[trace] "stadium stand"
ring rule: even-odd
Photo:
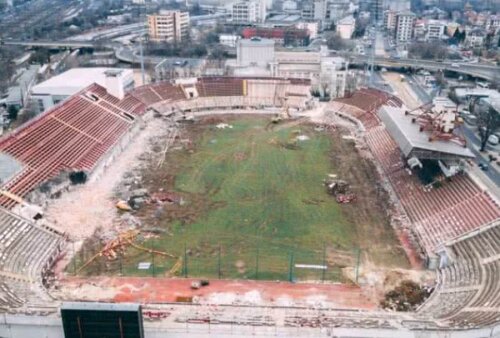
[[[105,89],[97,85],[93,85],[41,115],[0,140],[0,151],[11,156],[26,166],[24,170],[2,185],[2,189],[22,198],[46,181],[54,178],[64,171],[80,171],[91,172],[106,152],[110,150],[131,127],[135,118],[125,108],[121,108],[120,103],[125,107],[130,104],[128,97],[120,102],[105,92]],[[0,199],[0,205],[9,208],[13,207],[17,202],[2,195]],[[131,110],[138,110],[139,104],[131,105]]]
[[[448,325],[462,327],[480,327],[498,322],[500,318],[500,227],[497,221],[471,234],[467,234],[451,242],[448,247],[450,254],[453,258],[453,262],[439,271],[439,279],[438,286],[430,300],[419,309],[419,313],[431,318],[436,318],[446,321]]]
[[[454,258],[453,262],[438,270],[437,289],[417,313],[423,320],[438,319],[445,326],[466,328],[483,327],[500,321],[500,222],[500,208],[487,192],[482,190],[467,174],[457,175],[437,189],[427,188],[405,167],[400,149],[375,114],[382,104],[401,106],[401,101],[383,92],[377,93],[372,89],[358,92],[348,98],[337,100],[330,105],[331,110],[342,116],[347,115],[354,118],[364,127],[366,143],[387,177],[412,225],[412,232],[416,234],[419,242],[427,257],[434,255],[444,243],[449,243],[450,256]]]
[[[64,235],[53,229],[35,224],[12,213],[4,208],[0,208],[0,309],[8,311],[21,306],[29,301],[30,306],[43,305],[49,298],[43,287],[48,284],[47,275],[50,268],[63,248],[65,241]]]
[[[449,257],[449,263],[442,257],[442,268],[438,270],[437,287],[433,294],[412,318],[425,322],[437,320],[444,327],[479,327],[492,324],[500,320],[500,216],[500,208],[492,198],[466,174],[457,176],[438,189],[425,188],[404,166],[400,150],[377,116],[377,110],[383,105],[402,106],[401,100],[389,94],[365,87],[348,98],[336,100],[330,107],[332,111],[354,119],[364,128],[366,143],[394,190],[426,255]],[[91,86],[0,139],[0,154],[19,163],[0,185],[1,189],[25,199],[35,189],[66,171],[79,171],[92,172],[113,148],[141,119],[150,107],[160,110],[177,109],[182,111],[234,107],[253,107],[276,104],[283,95],[297,98],[296,103],[289,102],[291,106],[302,107],[308,97],[308,81],[292,79],[224,78],[198,78],[195,86],[199,97],[189,100],[184,87],[166,82],[139,87],[120,100],[98,85]],[[2,194],[0,201],[0,309],[7,311],[27,305],[33,306],[42,305],[51,298],[43,291],[43,285],[48,283],[47,272],[64,246],[65,236],[50,227],[40,225],[14,214],[10,209],[18,202]],[[399,320],[396,315],[373,316],[363,312],[363,320],[354,317],[343,319],[336,315],[311,314],[307,316],[287,314],[284,325],[292,327],[313,326],[335,326],[394,328],[393,321]],[[265,326],[276,325],[273,318],[255,316],[251,312],[242,316],[242,322]],[[206,313],[193,312],[177,318],[178,322],[206,322]],[[231,320],[214,313],[218,321]],[[266,82],[266,91],[259,87]]]

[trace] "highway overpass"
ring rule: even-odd
[[[484,79],[490,81],[500,80],[500,67],[493,65],[489,65],[448,61],[439,62],[435,61],[412,59],[398,59],[382,57],[375,57],[374,64],[381,67],[393,68],[404,67],[418,69],[424,69],[430,71],[451,71],[461,74],[468,75]],[[370,57],[365,55],[357,55],[349,53],[341,53],[340,55],[347,57],[352,64],[368,64]]]
[[[74,48],[93,47],[97,45],[98,43],[90,41],[75,41],[63,40],[59,41],[39,40],[29,41],[7,40],[2,40],[0,44],[9,45],[13,45],[31,47],[36,47],[59,48]]]

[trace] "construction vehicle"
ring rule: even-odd
[[[356,200],[356,196],[350,189],[349,183],[343,180],[337,179],[329,177],[323,181],[326,187],[329,194],[335,197],[336,201],[340,204],[344,204],[352,202]]]
[[[346,204],[352,202],[356,200],[356,196],[355,194],[351,192],[352,193],[342,194],[338,194],[336,197],[336,199],[337,203],[342,204]]]
[[[281,97],[280,100],[282,109],[280,113],[276,114],[272,119],[271,122],[276,124],[282,121],[283,120],[289,119],[292,117],[289,111],[289,107],[287,103],[287,98],[285,97]]]

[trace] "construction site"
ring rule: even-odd
[[[498,322],[500,298],[499,273],[500,207],[496,198],[466,167],[474,156],[459,137],[456,112],[442,110],[439,105],[418,103],[377,89],[363,87],[345,97],[322,103],[311,97],[310,81],[300,79],[209,77],[157,83],[139,87],[119,98],[94,84],[0,139],[1,178],[0,217],[2,254],[0,306],[6,314],[4,320],[18,330],[41,329],[22,320],[28,316],[53,323],[43,328],[43,335],[60,337],[60,307],[69,301],[81,301],[141,304],[148,338],[168,331],[177,335],[299,335],[326,336],[337,335],[414,337],[419,332],[482,332]],[[0,336],[13,336],[1,327]]]

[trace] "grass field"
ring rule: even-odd
[[[361,248],[362,257],[378,264],[406,267],[406,260],[387,221],[384,209],[385,197],[374,185],[374,169],[369,162],[360,158],[351,142],[324,131],[317,131],[310,125],[289,126],[282,124],[270,127],[268,118],[255,117],[225,118],[234,128],[216,129],[213,123],[198,123],[187,127],[183,137],[189,137],[193,145],[170,151],[161,169],[152,168],[144,171],[144,182],[151,193],[159,190],[172,191],[182,197],[184,203],[161,206],[146,206],[138,212],[145,228],[160,229],[160,235],[142,239],[142,245],[173,254],[179,259],[155,257],[131,247],[120,261],[122,273],[129,275],[150,275],[152,271],[137,271],[137,262],[154,262],[156,275],[184,275],[204,277],[278,279],[285,280],[291,278],[341,280],[340,268],[357,264],[357,247]],[[339,205],[326,192],[322,182],[326,175],[333,173],[348,180],[358,194],[358,201],[349,205]],[[293,268],[295,264],[328,265],[327,271]],[[298,135],[307,135],[309,140],[293,142]],[[116,272],[116,263],[107,267]]]

